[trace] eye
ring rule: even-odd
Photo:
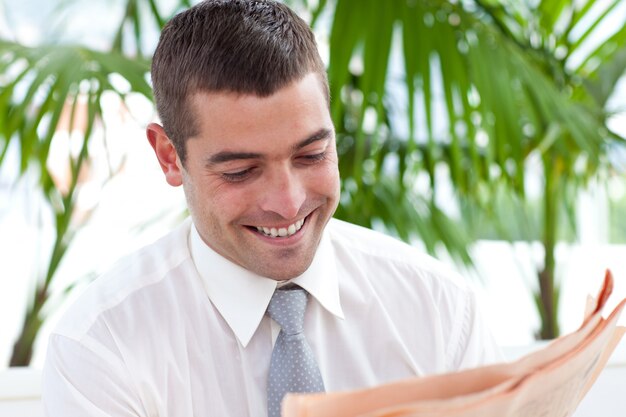
[[[241,170],[242,171],[223,173],[221,174],[222,178],[229,182],[233,182],[233,183],[245,181],[247,179],[252,175],[254,168],[247,168],[249,169]]]
[[[300,160],[305,163],[309,164],[318,162],[324,160],[326,156],[326,151],[323,152],[314,154],[312,154],[304,155],[299,157]]]

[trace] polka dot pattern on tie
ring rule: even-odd
[[[300,288],[276,289],[266,313],[281,326],[281,330],[276,341],[272,354],[268,379],[268,417],[280,417],[280,410],[281,402],[285,394],[289,392],[324,392],[324,384],[318,367],[310,347],[305,339],[303,331],[304,317],[307,301],[307,292]]]

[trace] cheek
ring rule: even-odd
[[[332,169],[330,166],[326,168],[316,170],[309,175],[307,179],[306,188],[307,199],[311,203],[315,202],[319,204],[323,203],[329,205],[333,205],[339,198],[339,177],[337,171]]]
[[[214,216],[223,219],[226,223],[230,220],[236,220],[244,215],[249,214],[251,208],[255,206],[258,196],[257,194],[259,187],[242,186],[240,187],[231,187],[225,186],[218,189],[214,189],[207,197],[209,204],[214,212]]]
[[[186,177],[183,183],[188,208],[193,217],[198,221],[216,223],[216,219],[224,218],[224,214],[230,212],[227,206],[228,202],[227,196],[207,182],[197,181],[197,177],[193,179]]]
[[[315,176],[314,180],[319,192],[329,196],[333,196],[338,195],[340,186],[339,172],[336,164],[328,164],[322,168],[324,169],[319,170]]]

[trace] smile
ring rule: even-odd
[[[257,226],[256,228],[258,232],[266,236],[275,238],[278,237],[288,237],[293,235],[302,228],[302,227],[306,219],[301,219],[292,224],[287,227],[276,228],[274,227],[265,227]]]

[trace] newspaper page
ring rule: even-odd
[[[589,300],[583,325],[575,332],[557,339],[543,349],[532,353],[514,362],[494,365],[448,374],[420,377],[356,391],[324,394],[287,395],[283,403],[283,417],[360,417],[441,416],[446,417],[489,416],[570,416],[599,375],[626,330],[616,324],[626,302],[622,301],[613,311],[607,319],[602,318],[601,312],[613,288],[613,278],[608,270],[598,298]]]

